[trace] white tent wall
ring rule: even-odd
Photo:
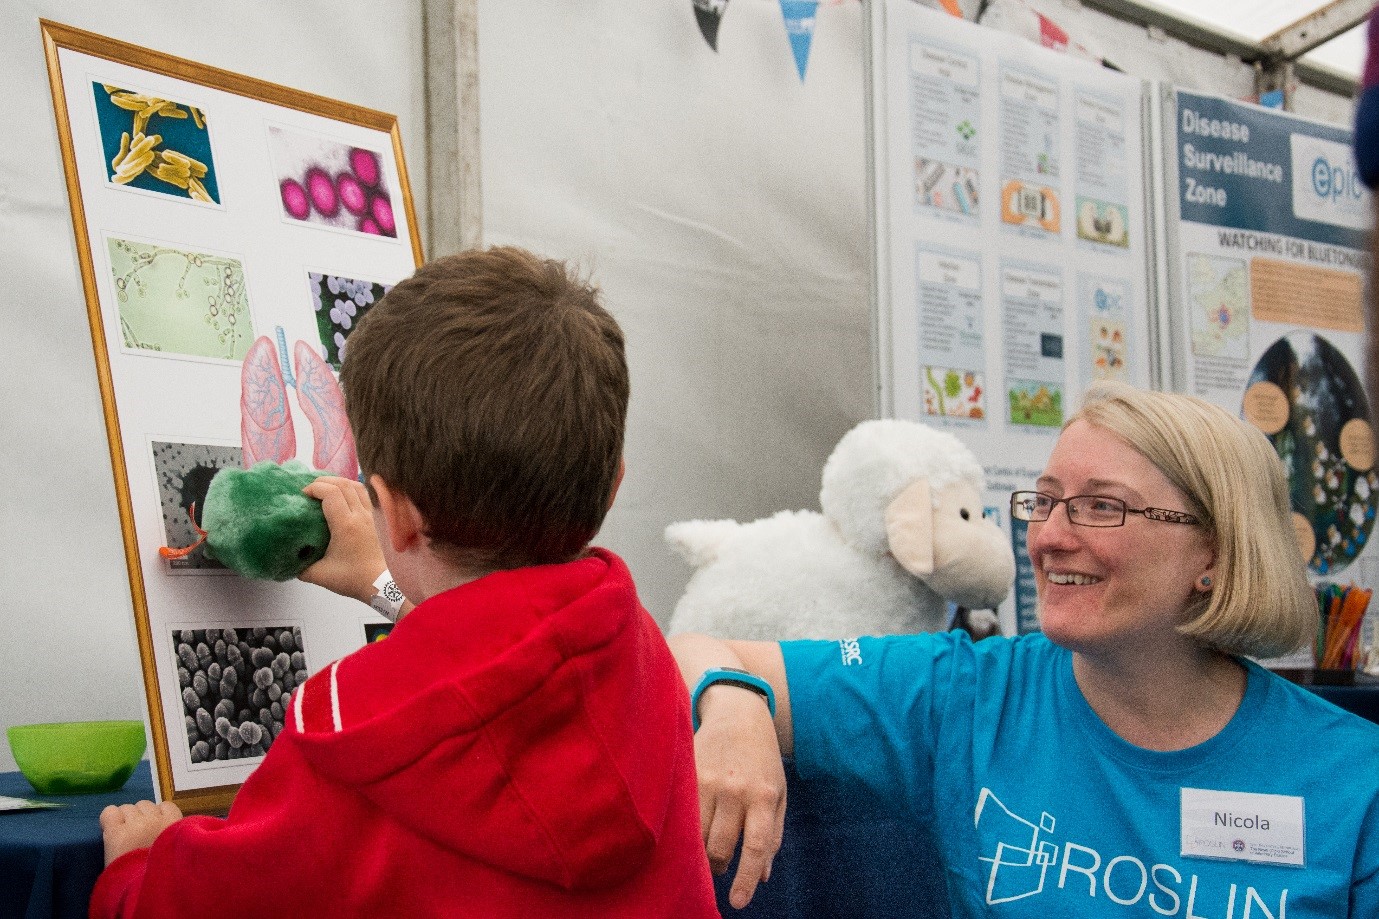
[[[714,53],[698,33],[690,1],[547,3],[478,0],[485,242],[514,243],[582,264],[603,287],[608,305],[627,331],[633,386],[626,483],[599,541],[628,558],[648,608],[664,623],[691,572],[662,545],[665,524],[694,516],[750,519],[782,509],[817,506],[820,468],[839,435],[873,412],[860,3],[821,4],[806,80],[797,77],[777,0],[731,0]],[[45,17],[194,60],[399,115],[415,200],[424,201],[421,2],[380,6],[355,0],[277,4],[254,0],[228,5],[192,0],[173,18],[148,0],[9,0],[0,6],[0,74],[7,88],[10,142],[0,151],[1,331],[6,342],[5,409],[0,414],[0,579],[6,598],[0,653],[0,727],[35,721],[141,716],[142,702],[129,592],[103,419],[37,20]],[[1133,73],[1235,96],[1251,91],[1249,67],[1185,47],[1169,55],[1141,29],[1053,2],[1049,14],[1073,31],[1070,14],[1094,25],[1108,54]],[[1298,112],[1342,122],[1350,118],[1350,101],[1302,88]],[[0,771],[14,766],[0,742]]]
[[[534,16],[531,4],[480,0],[479,18],[485,241],[515,243],[589,266],[627,335],[632,387],[626,479],[599,541],[626,557],[649,610],[664,624],[691,571],[664,544],[661,531],[673,520],[726,517],[748,520],[788,508],[817,507],[820,469],[839,436],[873,412],[868,277],[860,4],[822,5],[804,83],[796,73],[779,6],[774,0],[734,0],[722,21],[716,54],[700,35],[689,0],[628,5],[614,0],[545,6]]]
[[[6,0],[0,7],[0,82],[6,87],[7,143],[0,145],[0,340],[5,341],[0,425],[0,584],[4,584],[0,634],[0,727],[42,721],[142,717],[144,707],[128,580],[101,403],[39,25],[41,17],[221,68],[397,114],[417,200],[423,200],[421,3],[392,3],[381,18],[379,4],[356,0],[279,3],[251,0],[229,4],[192,0],[175,8],[148,1]],[[7,744],[0,742],[0,771],[15,768]]]

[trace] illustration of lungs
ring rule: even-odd
[[[257,339],[249,349],[242,366],[241,417],[241,442],[244,467],[249,468],[262,459],[282,463],[296,456],[296,439],[282,373],[278,365],[277,350],[272,340],[265,336]]]
[[[359,470],[356,449],[345,413],[343,394],[330,368],[309,344],[299,340],[293,348],[298,400],[312,427],[314,439],[313,467],[346,478],[357,479]]]

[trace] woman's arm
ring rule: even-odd
[[[687,634],[673,637],[669,642],[688,688],[693,689],[705,671],[713,667],[736,667],[763,678],[771,685],[777,702],[774,724],[763,699],[755,693],[729,684],[713,684],[701,694],[698,707],[700,727],[695,737],[695,754],[700,794],[701,826],[711,867],[717,875],[725,871],[740,838],[743,849],[729,898],[732,906],[740,910],[749,903],[759,882],[769,879],[772,862],[781,842],[786,802],[786,783],[781,757],[793,754],[793,726],[783,658],[779,644],[767,642],[722,641],[708,636]]]

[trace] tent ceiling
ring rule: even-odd
[[[1153,0],[1147,4],[1177,18],[1199,24],[1214,31],[1249,42],[1259,42],[1329,4],[1323,0],[1215,0],[1209,4],[1197,0]],[[1303,56],[1302,61],[1328,68],[1353,79],[1358,78],[1363,67],[1366,50],[1364,25],[1344,33]]]

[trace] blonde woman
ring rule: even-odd
[[[1012,516],[1029,521],[1028,547],[1039,593],[1042,634],[972,643],[957,633],[827,642],[721,642],[701,635],[671,640],[694,701],[702,825],[711,863],[722,871],[740,838],[744,846],[730,898],[735,907],[746,905],[779,847],[785,804],[781,755],[792,756],[802,778],[829,775],[875,796],[940,847],[954,915],[1006,917],[1379,917],[1379,729],[1276,677],[1249,659],[1293,651],[1313,634],[1316,612],[1290,525],[1286,483],[1276,455],[1262,434],[1221,410],[1192,397],[1101,384],[1064,428],[1036,489],[1012,495]]]

